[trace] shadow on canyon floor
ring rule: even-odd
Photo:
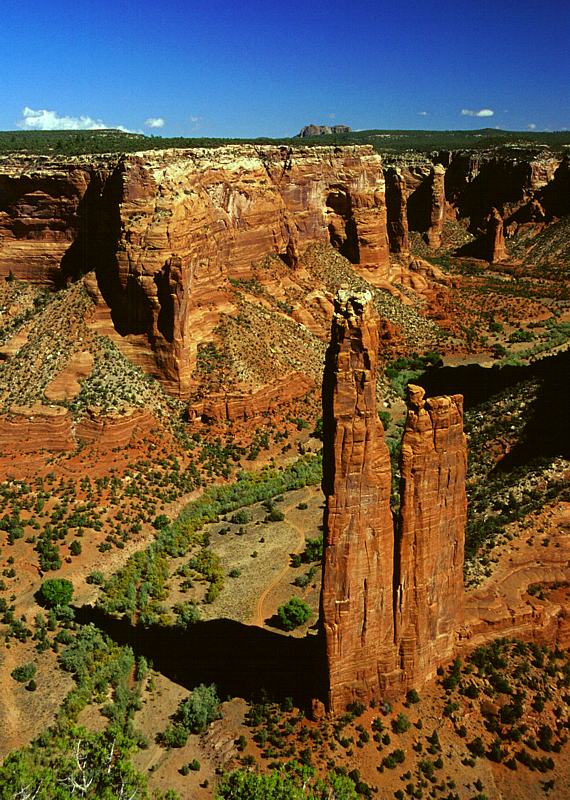
[[[570,352],[567,351],[527,366],[510,366],[487,368],[476,365],[437,368],[425,373],[418,381],[425,389],[428,395],[449,394],[459,393],[464,395],[466,409],[476,406],[506,389],[531,379],[538,380],[540,385],[538,396],[531,408],[520,441],[501,462],[501,469],[507,471],[535,458],[558,456],[570,457],[570,428],[568,424],[568,377],[570,373]]]
[[[256,697],[262,688],[275,700],[290,697],[301,707],[309,705],[313,698],[324,698],[326,691],[326,675],[324,641],[320,635],[309,635],[299,638],[272,632],[226,619],[198,622],[186,629],[151,626],[147,628],[132,626],[128,621],[115,619],[92,605],[75,608],[77,621],[83,624],[93,623],[113,638],[118,644],[131,646],[137,656],[142,655],[150,661],[156,669],[172,680],[190,689],[201,683],[215,683],[221,696]]]

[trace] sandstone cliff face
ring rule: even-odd
[[[391,476],[389,455],[376,408],[376,367],[378,344],[378,322],[367,293],[351,294],[340,290],[335,304],[330,347],[327,354],[323,386],[323,416],[325,433],[323,463],[323,487],[326,498],[324,525],[325,540],[321,605],[329,674],[328,706],[335,712],[343,711],[349,702],[378,696],[394,664],[392,585],[394,539],[390,503]]]
[[[39,158],[32,161],[22,158],[0,159],[0,277],[11,273],[18,278],[49,286],[57,283],[62,267],[62,261],[71,245],[79,236],[81,224],[81,207],[89,185],[102,175],[105,179],[109,171],[94,163],[90,164],[81,159],[62,161],[56,161]]]
[[[433,165],[426,160],[425,163],[415,163],[401,172],[408,196],[407,211],[409,229],[422,233],[424,239],[430,248],[437,249],[441,244],[441,236],[446,216],[447,207],[445,185],[445,169],[440,163]]]
[[[498,155],[484,152],[478,153],[459,152],[451,154],[449,166],[446,173],[446,194],[448,202],[455,210],[459,217],[469,217],[471,230],[475,230],[481,226],[485,218],[494,208],[499,210],[503,219],[508,222],[520,215],[525,216],[526,205],[549,195],[548,187],[552,185],[562,161],[559,156],[542,154],[519,154],[515,152],[511,155]],[[556,215],[556,210],[552,208],[552,214]],[[557,195],[565,194],[557,191]]]
[[[252,264],[270,254],[280,254],[291,264],[295,264],[300,249],[312,242],[330,242],[353,262],[383,278],[387,276],[389,260],[383,175],[380,158],[370,146],[295,148],[244,145],[209,149],[159,151],[125,157],[105,170],[80,158],[51,166],[14,158],[6,166],[0,189],[0,272],[44,283],[65,281],[90,272],[89,289],[100,304],[108,307],[116,331],[140,347],[151,347],[157,372],[172,391],[182,395],[188,394],[196,347],[193,326],[209,307],[220,306],[226,280],[250,277]]]
[[[410,397],[408,414],[402,445],[401,470],[402,479],[401,502],[401,519],[397,562],[396,635],[403,685],[409,687],[418,684],[434,673],[438,664],[450,657],[454,649],[456,632],[463,620],[464,596],[463,574],[464,540],[467,506],[465,483],[467,460],[466,438],[463,432],[463,398],[459,395],[424,400],[424,389],[410,385],[408,389]]]
[[[426,241],[431,248],[436,249],[441,245],[441,238],[445,217],[446,205],[445,182],[445,168],[440,164],[436,164],[433,169],[430,185],[430,213],[429,224],[426,233]]]

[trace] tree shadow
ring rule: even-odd
[[[155,668],[172,680],[190,689],[201,683],[215,683],[221,696],[256,697],[263,688],[276,701],[291,696],[298,707],[309,706],[313,698],[324,699],[326,691],[326,666],[324,640],[320,634],[296,638],[226,619],[198,622],[185,629],[155,625],[147,627],[133,626],[128,621],[114,618],[92,605],[75,608],[77,621],[83,624],[93,623],[108,634],[119,644],[130,646],[137,656],[141,655],[151,661]]]

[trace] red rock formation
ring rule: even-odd
[[[464,536],[467,506],[465,484],[467,461],[466,437],[463,432],[463,398],[459,395],[424,400],[424,391],[421,387],[409,385],[409,408],[402,446],[401,469],[402,480],[401,503],[401,520],[397,562],[399,566],[396,593],[396,635],[403,685],[408,688],[421,683],[432,675],[440,662],[451,656],[455,645],[457,631],[463,620],[464,596],[463,572],[464,552]]]
[[[20,455],[43,451],[63,452],[74,450],[76,445],[73,435],[73,429],[72,416],[68,410],[60,406],[46,406],[39,404],[30,407],[13,406],[9,412],[0,416],[0,451],[3,455],[12,454]]]
[[[103,414],[94,410],[78,421],[75,431],[78,442],[94,446],[101,450],[110,450],[114,448],[124,448],[146,435],[156,426],[156,421],[149,410],[130,407],[122,413]]]
[[[396,253],[407,252],[409,248],[407,212],[407,193],[405,180],[400,170],[396,168],[390,168],[385,171],[386,187],[385,191],[387,215],[387,229],[390,247],[390,251]]]
[[[433,169],[430,186],[430,215],[428,228],[425,234],[426,241],[430,248],[437,249],[441,244],[441,238],[445,216],[446,206],[445,183],[445,169],[441,164],[436,164]]]
[[[132,408],[125,409],[124,413],[105,414],[95,410],[76,421],[69,410],[61,406],[49,406],[38,404],[30,407],[13,406],[8,413],[0,415],[0,451],[3,456],[28,454],[45,452],[69,452],[75,450],[79,442],[94,446],[101,450],[110,450],[117,447],[125,447],[147,434],[156,426],[156,421],[150,412],[144,409]]]
[[[491,263],[497,263],[505,260],[508,256],[505,241],[503,225],[503,220],[498,210],[493,208],[487,220],[487,231],[486,235],[487,241],[487,260]]]
[[[321,609],[328,668],[328,708],[334,713],[343,712],[348,702],[398,694],[425,681],[453,652],[463,620],[464,597],[463,580],[464,533],[466,518],[465,476],[467,455],[461,396],[433,398],[424,402],[424,389],[410,386],[410,405],[402,449],[402,501],[400,534],[395,548],[390,503],[391,476],[390,461],[376,407],[376,371],[378,347],[378,321],[367,292],[351,293],[342,289],[337,296],[323,383],[323,420],[324,424],[323,487],[326,499],[324,522],[325,539]]]
[[[110,159],[106,172],[84,157],[64,162],[13,157],[3,164],[6,175],[1,176],[0,238],[3,242],[0,272],[43,282],[64,280],[91,269],[95,274],[89,281],[91,295],[109,307],[115,329],[146,359],[145,349],[153,352],[157,371],[172,391],[185,396],[189,392],[196,351],[195,321],[203,316],[205,307],[223,305],[227,278],[250,277],[252,264],[275,252],[294,266],[303,247],[312,242],[332,242],[355,263],[383,278],[387,275],[388,259],[384,182],[380,158],[371,146],[296,148],[244,145],[212,149],[170,150]]]
[[[15,277],[45,285],[52,285],[57,282],[65,255],[79,235],[81,215],[80,206],[89,186],[97,174],[105,179],[113,168],[110,163],[104,168],[95,163],[86,163],[84,159],[51,159],[44,157],[36,157],[32,160],[24,157],[4,157],[0,163],[0,276],[6,276],[11,272]]]
[[[378,321],[367,292],[352,294],[341,289],[336,299],[330,347],[327,354],[323,384],[323,416],[325,431],[323,463],[323,489],[325,494],[323,583],[321,599],[321,618],[325,633],[329,680],[328,705],[333,712],[342,712],[348,702],[367,699],[380,693],[394,667],[392,584],[394,539],[390,503],[391,480],[390,460],[376,406],[376,371],[378,344]]]
[[[313,380],[302,372],[290,374],[285,380],[274,382],[256,392],[235,392],[209,395],[202,401],[189,407],[189,416],[193,419],[200,417],[209,422],[225,420],[237,421],[251,419],[282,405],[286,405],[306,395],[315,385]]]

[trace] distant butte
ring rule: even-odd
[[[353,132],[350,126],[340,124],[332,126],[311,124],[303,127],[297,136],[297,138],[303,138],[334,134],[343,134]]]

